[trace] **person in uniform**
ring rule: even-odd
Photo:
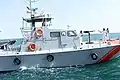
[[[107,39],[107,32],[104,27],[102,31],[98,30],[99,32],[103,34],[103,43],[106,43]]]

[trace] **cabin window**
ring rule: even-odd
[[[67,31],[67,36],[70,37],[74,37],[78,35],[74,32],[76,31]]]
[[[50,37],[60,37],[60,32],[50,32]]]
[[[61,34],[62,36],[66,36],[66,32],[64,31],[62,31]]]

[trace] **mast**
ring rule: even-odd
[[[38,2],[35,0],[28,0],[25,2],[27,2],[29,6],[27,6],[27,9],[30,11],[27,13],[30,13],[31,23],[31,30],[33,26],[34,29],[35,27],[35,19],[34,21],[36,10],[39,8],[32,8],[32,3]]]
[[[26,10],[28,15],[29,14],[31,15],[27,18],[24,18],[23,16],[23,20],[22,25],[23,25],[21,29],[21,32],[24,38],[27,39],[35,30],[35,16],[36,10],[39,8],[33,8],[32,4],[38,1],[38,0],[37,1],[33,0],[25,0],[25,2],[27,5],[26,6],[27,10]],[[30,24],[28,27],[27,24]]]

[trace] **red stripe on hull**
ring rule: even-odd
[[[104,62],[110,60],[113,56],[119,52],[120,52],[120,45],[116,46],[113,48],[105,55],[99,60],[99,63]]]

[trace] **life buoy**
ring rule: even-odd
[[[51,55],[48,55],[47,58],[48,62],[52,62],[54,59],[55,58]]]
[[[42,37],[43,35],[43,33],[42,28],[41,30],[40,28],[36,30],[36,34],[38,37]]]
[[[34,43],[30,43],[28,47],[28,51],[34,52],[37,48],[37,45]]]
[[[20,65],[21,64],[21,60],[17,58],[16,57],[13,61],[14,64],[16,65]]]
[[[92,53],[91,56],[91,57],[93,60],[97,60],[98,56],[96,53]]]

